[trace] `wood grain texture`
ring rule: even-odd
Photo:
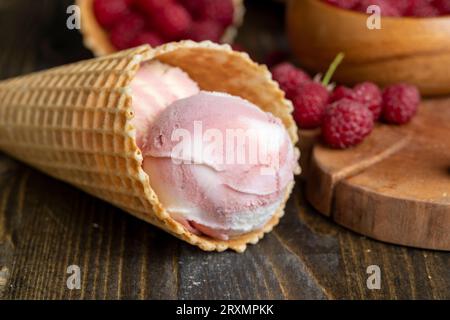
[[[435,299],[450,298],[450,256],[446,253],[398,247],[367,239],[334,224],[306,204],[301,180],[297,184],[280,225],[255,246],[250,246],[243,255],[231,252],[207,253],[186,244],[114,207],[63,183],[50,178],[4,155],[0,155],[0,298],[7,299],[226,299],[337,299],[383,298],[402,299],[414,298]],[[2,78],[80,59],[89,55],[82,47],[79,35],[64,28],[65,8],[71,1],[52,0],[42,1],[16,0],[2,0],[0,4],[0,70]],[[239,36],[256,58],[262,57],[276,45],[283,48],[285,41],[281,36],[283,11],[281,5],[263,1],[249,1],[250,8],[244,28]],[[382,272],[381,290],[369,290],[366,286],[366,267],[373,264],[379,265]],[[73,264],[80,266],[82,274],[81,290],[69,290],[66,286],[66,267]],[[12,13],[27,11],[27,19],[15,19]],[[35,22],[33,30],[25,25],[29,20]]]
[[[352,84],[369,80],[377,83],[382,86],[402,82],[407,82],[417,85],[423,94],[432,95],[450,94],[450,74],[445,66],[450,65],[450,17],[446,16],[432,19],[402,18],[381,17],[381,29],[368,29],[367,24],[368,16],[361,13],[342,9],[326,4],[321,0],[290,0],[287,15],[288,34],[293,50],[304,66],[316,72],[324,72],[339,52],[344,52],[346,56],[345,60],[336,73],[334,78],[341,82]]]
[[[409,125],[399,126],[379,124],[365,141],[356,147],[343,150],[332,149],[318,142],[313,147],[307,181],[307,197],[314,207],[340,224],[362,234],[388,242],[418,247],[450,251],[450,140],[446,138],[450,133],[450,98],[423,101],[416,116]]]

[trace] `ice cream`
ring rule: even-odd
[[[147,130],[158,114],[173,102],[179,99],[191,96],[199,92],[199,89],[196,83],[190,79],[188,75],[179,68],[175,68],[157,61],[143,64],[130,85],[132,93],[134,117],[132,123],[136,129],[136,138],[138,146],[142,148],[146,143],[145,138]]]
[[[142,66],[131,85],[138,144],[144,156],[143,168],[150,178],[150,182],[160,201],[172,217],[181,223],[191,232],[225,240],[260,228],[268,222],[282,202],[287,186],[292,182],[295,159],[292,144],[286,131],[279,119],[241,98],[222,93],[199,91],[198,86],[181,70],[156,62]]]

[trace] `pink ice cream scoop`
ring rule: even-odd
[[[132,93],[134,117],[132,122],[136,129],[136,138],[138,146],[142,148],[145,144],[146,133],[157,115],[169,105],[176,100],[190,96],[200,92],[196,83],[190,79],[188,75],[179,68],[175,68],[157,61],[153,61],[142,65],[130,85]]]
[[[157,84],[170,98],[161,99],[158,104],[153,100],[144,98],[148,95],[155,96],[148,85],[146,95],[137,96],[144,85],[150,81],[154,81],[151,67],[141,68],[132,84],[133,98],[138,97],[133,103],[136,120],[138,143],[144,155],[143,169],[148,173],[152,187],[170,215],[192,232],[224,240],[261,228],[269,221],[283,200],[287,186],[292,182],[295,163],[294,151],[288,135],[282,123],[270,113],[265,113],[251,103],[241,98],[222,93],[198,91],[197,85],[180,69],[168,67],[170,71],[163,74],[177,75],[171,78],[170,85]],[[170,93],[175,92],[183,92],[174,98]]]

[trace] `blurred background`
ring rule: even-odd
[[[81,33],[77,30],[69,30],[66,26],[66,21],[69,16],[66,12],[68,6],[73,4],[74,0],[40,0],[36,1],[24,0],[0,0],[0,78],[2,79],[63,64],[93,57],[92,53],[83,46]],[[284,33],[284,4],[278,1],[264,0],[249,0],[244,3],[247,9],[244,22],[235,41],[257,61],[271,63],[285,57],[288,45]]]

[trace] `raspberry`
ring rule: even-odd
[[[127,2],[126,0],[95,0],[93,6],[94,4],[94,12],[96,19],[103,28],[109,29],[113,27],[116,23],[129,13]]]
[[[382,93],[378,86],[373,83],[369,82],[365,82],[359,84],[355,86],[353,90],[357,101],[363,103],[369,110],[372,113],[374,120],[377,120],[380,116],[382,109]]]
[[[339,7],[345,9],[351,9],[355,7],[359,2],[361,0],[325,0],[326,3]]]
[[[156,33],[149,31],[148,31],[140,33],[136,38],[134,38],[131,44],[132,47],[134,47],[145,44],[149,44],[152,47],[156,47],[164,43],[163,39],[161,39]]]
[[[179,0],[179,1],[188,11],[191,15],[193,17],[197,19],[201,8],[204,4],[205,0]]]
[[[415,86],[404,84],[396,84],[398,85],[393,85],[386,88],[383,93],[383,108],[382,115],[384,120],[390,123],[399,124],[403,124],[409,122],[416,113],[420,102],[420,94]]]
[[[301,84],[311,81],[310,77],[304,72],[288,62],[284,62],[273,67],[271,71],[272,71],[273,79],[278,82],[281,88],[286,94],[287,98],[291,99],[295,96],[298,89]]]
[[[450,14],[450,0],[434,0],[432,4],[433,4],[436,9],[438,9],[438,10],[441,15],[445,15]]]
[[[330,97],[330,103],[335,102],[344,98],[348,98],[353,100],[355,99],[353,90],[350,88],[343,86],[338,86],[333,92]]]
[[[388,0],[391,5],[395,7],[399,11],[401,16],[402,16],[406,15],[407,11],[408,11],[412,4],[412,0]]]
[[[119,23],[115,25],[111,31],[110,36],[111,43],[118,49],[120,50],[132,47],[132,43],[139,33],[144,29],[145,25],[145,20],[139,15],[134,13],[130,13],[122,19]]]
[[[307,82],[300,86],[293,100],[294,108],[294,118],[299,126],[300,128],[311,129],[319,127],[321,125],[327,102],[328,102],[329,94],[326,88],[322,84],[314,82]]]
[[[377,120],[380,116],[382,109],[382,94],[378,86],[370,82],[365,82],[357,85],[352,89],[342,86],[337,87],[331,96],[330,101],[333,102],[337,101],[341,99],[346,98],[359,102],[368,108],[371,113],[372,113],[374,120]]]
[[[187,38],[196,41],[210,40],[214,42],[220,42],[221,37],[224,31],[223,27],[218,23],[214,21],[210,20],[203,21],[197,21],[193,22],[189,31],[188,30]]]
[[[439,14],[439,10],[432,5],[429,0],[410,0],[410,5],[408,9],[405,13],[405,15],[409,16],[422,17],[431,17],[438,16]]]
[[[182,0],[183,5],[185,6],[192,15],[194,17],[199,20],[213,20],[218,22],[225,27],[229,26],[233,23],[234,15],[234,6],[232,0]]]
[[[411,5],[411,0],[387,0],[391,6],[397,9],[401,16],[405,15],[406,11],[408,10]]]
[[[153,15],[153,22],[155,27],[157,31],[165,37],[170,40],[174,40],[179,39],[185,36],[191,26],[192,22],[191,17],[185,8],[180,5],[174,3],[166,5],[158,11]]]
[[[150,16],[152,16],[162,9],[165,5],[170,4],[174,1],[171,0],[134,0],[136,7],[140,9],[145,13]]]
[[[374,126],[374,122],[371,112],[360,103],[346,98],[344,98],[330,105],[327,109],[323,118],[322,129],[322,136],[325,143],[334,148],[339,148],[341,149],[356,145],[362,141],[372,130]]]
[[[201,9],[200,14],[204,19],[212,19],[217,21],[226,27],[233,23],[234,15],[234,6],[232,0],[211,0],[206,2],[206,5]]]
[[[367,11],[368,6],[372,5],[376,5],[380,7],[382,17],[383,16],[391,16],[396,17],[401,15],[400,11],[387,0],[361,0],[359,4],[356,6],[356,10],[366,13]]]

